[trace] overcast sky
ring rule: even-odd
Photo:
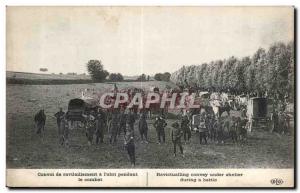
[[[7,71],[39,72],[39,68],[48,68],[49,73],[69,72],[86,73],[86,63],[91,59],[100,59],[108,72],[119,72],[125,75],[152,74],[159,72],[173,72],[183,65],[199,64],[233,56],[241,57],[251,55],[260,47],[267,48],[273,43],[278,41],[287,42],[293,40],[293,7],[226,7],[112,7],[7,7]]]

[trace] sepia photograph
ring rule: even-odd
[[[294,187],[295,147],[295,55],[294,28],[295,8],[291,6],[219,7],[129,6],[6,6],[6,151],[7,187],[75,187],[80,186],[91,187],[186,187],[254,187],[256,182],[258,187]],[[75,182],[60,182],[63,177],[77,177]],[[124,179],[124,183],[110,180],[105,177],[115,177]],[[140,180],[125,181],[132,177]]]

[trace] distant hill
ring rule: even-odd
[[[54,80],[52,79],[59,80],[73,80],[77,79],[86,80],[90,80],[90,76],[81,74],[80,75],[68,74],[61,74],[63,75],[58,74],[54,74],[38,73],[17,72],[10,71],[6,71],[6,78],[24,79],[37,80],[42,80],[40,79],[46,80],[44,79],[50,80]]]
[[[6,80],[7,84],[20,84],[37,85],[41,85],[62,84],[80,84],[93,83],[93,81],[89,75],[81,74],[67,73],[69,74],[60,74],[38,73],[18,72],[10,71],[6,71]],[[124,76],[124,82],[135,82],[138,77],[139,76]],[[151,78],[150,80],[152,81],[155,79]]]

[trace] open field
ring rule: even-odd
[[[90,76],[88,75],[82,75],[84,74],[77,75],[73,75],[61,74],[63,75],[57,74],[37,73],[16,72],[11,71],[7,71],[6,73],[6,77],[9,78],[29,79],[34,80],[39,79],[49,79],[47,80],[54,79],[63,79],[67,80],[84,79],[90,79]]]
[[[50,85],[77,84],[85,84],[92,83],[94,82],[89,75],[81,74],[59,74],[37,73],[18,72],[10,71],[6,71],[6,80],[7,84],[14,84],[35,85]],[[138,76],[124,76],[124,82],[132,82],[136,80]],[[154,79],[149,79],[152,80]]]
[[[58,144],[56,121],[53,115],[58,110],[59,105],[66,111],[69,100],[80,96],[80,91],[88,88],[92,92],[110,90],[113,86],[109,84],[75,84],[73,85],[7,85],[7,92],[7,168],[129,168],[130,166],[126,152],[123,148],[123,136],[118,137],[118,143],[112,146],[108,144],[108,136],[105,134],[105,143],[97,145],[88,146],[84,131],[79,129],[70,131],[70,147],[63,147]],[[233,144],[230,140],[223,144],[215,144],[211,143],[204,145],[199,144],[198,134],[193,133],[191,143],[184,145],[185,157],[173,157],[170,135],[170,126],[166,130],[166,144],[160,145],[156,144],[156,134],[153,125],[153,120],[148,120],[149,126],[149,136],[151,143],[147,144],[141,144],[138,136],[137,125],[135,125],[136,141],[136,151],[137,163],[136,168],[252,168],[292,168],[294,165],[294,139],[293,135],[283,135],[273,134],[266,131],[257,130],[252,133],[244,144]],[[35,133],[33,119],[34,115],[42,106],[45,108],[45,112],[47,116],[44,137],[40,139]],[[175,86],[170,83],[158,82],[153,81],[143,83],[139,82],[125,83],[118,84],[119,89],[132,86],[139,87],[146,89],[153,85],[157,85],[162,89],[166,87],[166,83],[170,87]],[[169,125],[176,120],[168,120]],[[239,112],[231,112],[237,115]]]

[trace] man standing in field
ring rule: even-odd
[[[223,129],[222,124],[219,119],[217,119],[215,124],[215,128],[217,135],[217,143],[224,143],[224,133]]]
[[[206,133],[207,132],[206,127],[205,120],[204,116],[201,116],[200,122],[198,128],[199,126],[198,130],[199,128],[199,140],[201,145],[202,143],[203,139],[206,145],[207,144]]]
[[[110,139],[110,144],[116,143],[117,139],[117,136],[119,128],[119,117],[117,113],[118,112],[113,112],[112,114],[112,118],[109,123],[109,127]]]
[[[217,122],[214,116],[211,118],[211,123],[209,133],[210,140],[213,142],[216,142],[217,136],[216,130],[217,124]]]
[[[145,138],[145,142],[148,143],[147,132],[148,134],[148,125],[146,119],[146,112],[142,112],[139,120],[139,130],[141,137],[142,142],[141,140],[142,144],[144,140],[144,136]]]
[[[134,140],[133,131],[130,130],[129,129],[124,137],[124,144],[128,154],[132,167],[136,166],[135,165],[135,145]]]
[[[157,116],[155,123],[154,121],[154,126],[156,129],[158,141],[158,144],[161,144],[161,138],[164,144],[165,142],[165,132],[164,128],[168,125],[167,124],[165,120],[163,115],[158,117]]]
[[[96,123],[96,132],[95,130],[96,136],[96,144],[99,144],[99,140],[101,144],[102,143],[103,143],[104,134],[105,122],[105,118],[104,118],[102,113],[101,112],[99,108],[97,111],[95,125]]]
[[[126,110],[123,110],[120,115],[120,122],[119,133],[117,134],[121,135],[122,130],[123,131],[125,136],[126,134],[126,127],[127,115],[125,111]]]
[[[91,145],[93,140],[93,136],[95,131],[95,118],[92,114],[94,113],[92,112],[91,114],[88,110],[86,116],[85,114],[81,115],[85,118],[86,126],[86,135],[88,139],[88,145]]]
[[[229,130],[229,134],[231,138],[233,143],[237,143],[238,141],[238,131],[240,127],[241,121],[240,117],[232,117],[231,121],[232,123],[231,125],[230,123]]]
[[[189,142],[191,137],[191,131],[189,127],[189,122],[188,115],[183,115],[181,121],[181,128],[183,132],[184,141],[187,142]]]
[[[40,135],[41,135],[42,131],[44,131],[45,122],[46,120],[46,116],[44,112],[44,109],[42,109],[37,113],[36,114],[34,118],[35,124],[35,125],[37,129],[36,133]]]
[[[176,147],[178,146],[180,149],[180,151],[183,157],[184,157],[182,144],[181,142],[181,138],[183,134],[183,132],[180,128],[178,123],[176,122],[173,124],[172,125],[173,129],[172,130],[171,136],[173,144],[174,156],[175,158],[176,156]]]
[[[60,107],[59,111],[53,115],[56,117],[58,130],[60,130],[61,125],[62,121],[63,117],[64,119],[65,111],[64,113],[61,107]]]
[[[59,129],[59,135],[60,139],[59,143],[62,145],[68,145],[68,140],[69,130],[69,126],[68,121],[66,116],[63,116],[61,120],[60,126]]]
[[[132,109],[131,108],[127,116],[127,123],[129,127],[129,130],[132,131],[133,137],[134,135],[134,130],[135,116]]]

